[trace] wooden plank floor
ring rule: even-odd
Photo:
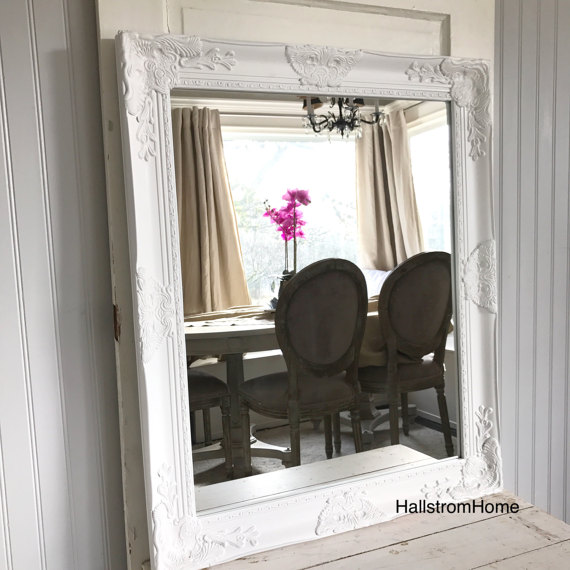
[[[508,493],[499,493],[485,498],[486,503],[517,503],[520,508],[517,514],[427,514],[412,514],[378,525],[300,544],[285,547],[249,556],[216,566],[218,570],[226,569],[239,570],[266,567],[276,570],[299,570],[318,567],[330,570],[384,569],[420,567],[424,570],[469,569],[481,568],[507,570],[537,569],[570,570],[570,526]]]

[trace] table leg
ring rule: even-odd
[[[239,398],[239,386],[244,382],[243,358],[243,354],[238,353],[224,355],[224,359],[226,363],[227,377],[227,382],[231,396],[231,429],[232,451],[234,466],[234,477],[242,477],[245,473],[245,469],[242,445],[241,432],[241,422]]]
[[[227,381],[231,397],[231,428],[232,450],[234,465],[234,477],[241,477],[245,475],[246,471],[242,443],[242,434],[241,419],[239,397],[239,387],[244,381],[243,354],[238,353],[224,355],[224,360],[226,361]],[[252,426],[251,440],[251,457],[259,457],[278,458],[282,460],[283,464],[287,466],[290,460],[290,448],[276,446],[260,441],[254,436],[255,426]]]

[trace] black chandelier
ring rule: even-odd
[[[360,98],[334,97],[330,98],[330,108],[333,109],[337,106],[338,110],[337,114],[332,110],[325,114],[315,114],[314,109],[320,108],[323,104],[320,98],[304,98],[303,108],[308,113],[304,119],[304,123],[307,128],[311,128],[316,133],[326,132],[330,133],[339,132],[343,138],[348,136],[354,132],[357,137],[361,136],[361,123],[372,124],[382,124],[384,117],[384,113],[379,110],[379,104],[377,100],[375,103],[375,111],[370,115],[370,119],[366,119],[361,115],[360,108],[364,106],[364,100]]]

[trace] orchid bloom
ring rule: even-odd
[[[282,198],[286,201],[292,204],[298,201],[302,205],[308,205],[311,201],[309,195],[308,190],[294,189],[288,189],[286,193]]]
[[[265,205],[266,210],[263,215],[270,218],[271,222],[276,224],[277,230],[281,232],[281,236],[285,243],[285,268],[288,268],[287,242],[293,239],[294,245],[294,271],[296,271],[296,261],[297,257],[296,252],[296,238],[304,238],[305,235],[301,228],[307,223],[302,218],[302,212],[299,206],[306,206],[311,203],[308,190],[296,189],[287,189],[286,193],[281,198],[287,203],[278,210],[270,207],[266,200]]]

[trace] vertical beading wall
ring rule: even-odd
[[[495,104],[494,178],[497,222],[500,329],[499,334],[499,369],[501,412],[501,440],[504,460],[505,486],[560,518],[570,521],[570,502],[568,478],[570,443],[569,398],[570,306],[569,157],[570,151],[570,0],[503,0],[496,3]]]
[[[0,569],[123,569],[126,565],[121,480],[108,235],[98,76],[95,5],[89,0],[1,0],[0,5],[0,547]]]

